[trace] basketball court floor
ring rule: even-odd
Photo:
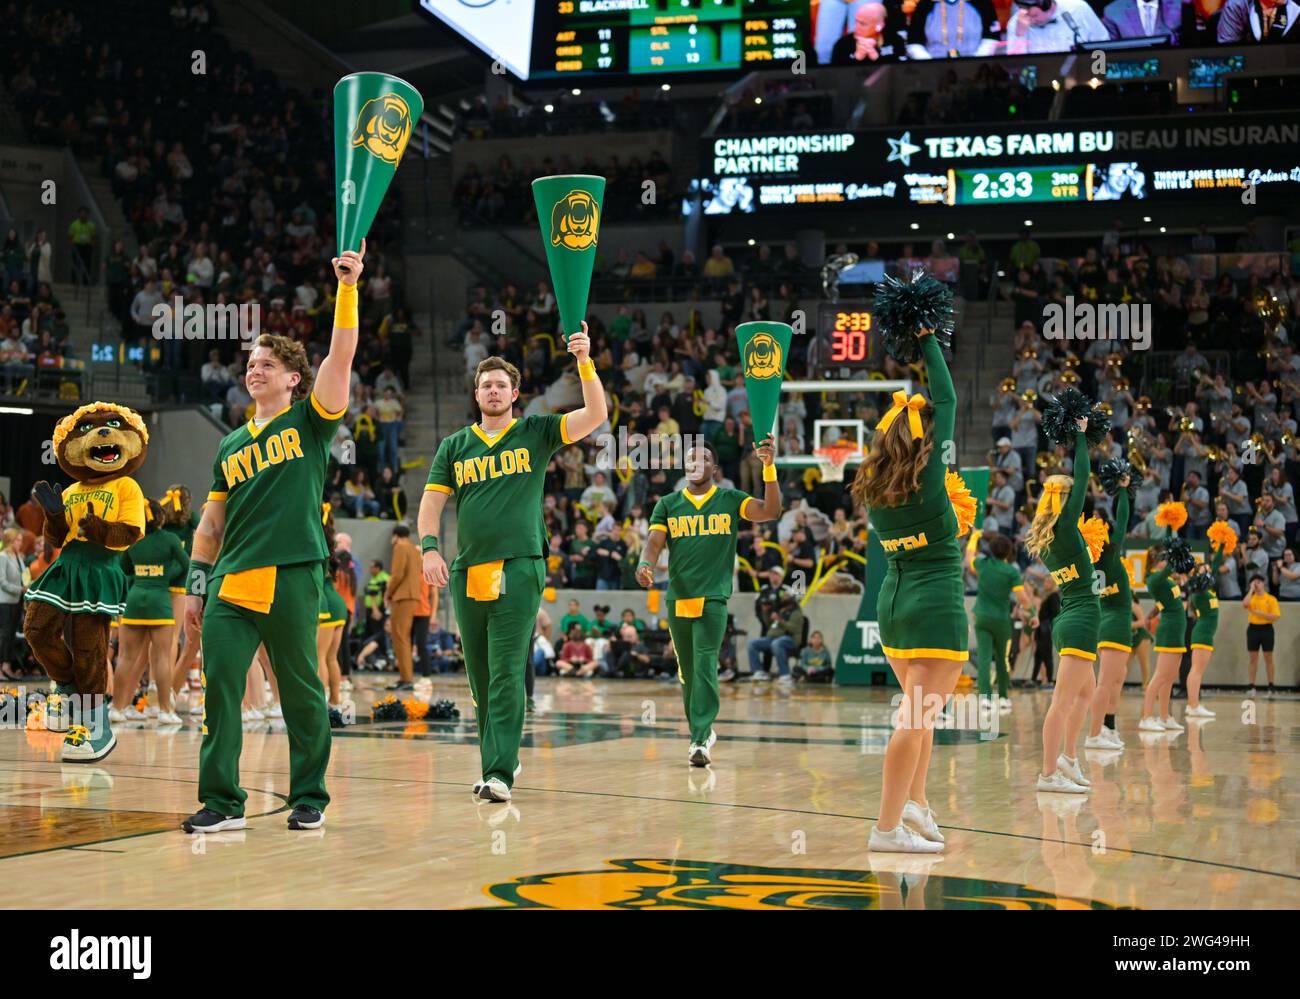
[[[61,908],[576,907],[658,908],[1296,908],[1300,903],[1300,701],[1259,699],[1245,709],[1240,695],[1205,698],[1218,717],[1178,735],[1139,738],[1135,727],[1141,703],[1130,693],[1121,706],[1123,752],[1085,753],[1089,796],[1039,795],[1033,788],[1048,692],[1018,692],[994,739],[969,730],[938,733],[928,795],[949,844],[941,859],[867,853],[866,840],[877,811],[890,708],[884,690],[726,685],[712,768],[688,767],[686,731],[676,682],[538,680],[538,711],[528,718],[513,802],[496,805],[470,797],[479,755],[465,680],[446,677],[420,693],[455,700],[460,721],[363,723],[335,733],[326,826],[315,832],[287,831],[287,737],[266,723],[246,727],[242,775],[248,794],[248,829],[196,838],[180,833],[179,822],[194,810],[200,731],[119,728],[119,746],[101,768],[62,766],[56,734],[0,730],[0,874],[12,887],[4,906]],[[381,679],[358,679],[358,715],[366,717]]]

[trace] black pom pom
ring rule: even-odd
[[[434,720],[458,720],[460,714],[453,701],[446,699],[441,699],[431,704],[426,718]]]
[[[1136,475],[1131,465],[1125,458],[1112,458],[1102,462],[1098,468],[1097,474],[1100,482],[1107,494],[1113,497],[1117,495],[1120,488],[1119,481],[1125,476],[1129,476],[1129,484],[1127,488],[1130,503],[1134,500],[1136,488]]]
[[[376,702],[372,707],[372,717],[374,721],[404,721],[408,720],[407,710],[403,702],[394,696],[390,695]]]
[[[1072,445],[1077,433],[1077,420],[1087,417],[1089,423],[1084,435],[1088,447],[1095,447],[1104,440],[1111,427],[1110,417],[1079,390],[1070,387],[1049,401],[1043,413],[1042,426],[1045,435],[1053,445]]]
[[[1188,543],[1180,537],[1174,536],[1166,540],[1163,544],[1163,549],[1172,571],[1181,574],[1189,573],[1196,564],[1196,560]]]
[[[897,361],[904,364],[913,363],[921,358],[921,346],[918,331],[932,329],[941,349],[950,349],[954,330],[952,290],[925,271],[918,271],[906,282],[888,276],[874,291],[873,318],[881,332],[885,350]]]
[[[1198,572],[1190,576],[1186,583],[1186,590],[1191,593],[1198,593],[1210,589],[1212,581],[1209,573],[1202,573]]]

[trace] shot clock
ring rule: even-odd
[[[879,369],[883,363],[883,348],[880,337],[874,326],[870,303],[858,301],[844,301],[837,303],[819,303],[815,350],[816,368],[825,376],[846,376],[869,369]]]

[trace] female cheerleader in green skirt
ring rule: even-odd
[[[1150,653],[1154,637],[1152,633],[1147,627],[1147,613],[1135,595],[1132,599],[1132,629],[1131,636],[1132,656],[1138,660],[1142,687],[1144,691],[1150,679]]]
[[[1111,527],[1110,536],[1097,563],[1100,587],[1101,616],[1098,640],[1099,674],[1092,705],[1089,733],[1084,746],[1091,749],[1122,749],[1124,745],[1117,732],[1115,718],[1132,648],[1132,594],[1128,571],[1123,560],[1123,550],[1130,514],[1130,492],[1131,470],[1128,462],[1122,459],[1113,459],[1102,464],[1098,474],[1106,491],[1115,497],[1115,520]]]
[[[1015,550],[1014,543],[999,533],[988,540],[989,556],[970,554],[969,566],[978,578],[978,590],[973,612],[975,633],[978,649],[978,689],[981,699],[992,702],[991,667],[996,667],[999,710],[1010,708],[1008,658],[1014,632],[1009,606],[1012,593],[1032,618],[1033,602],[1026,592],[1019,570],[1012,561]]]
[[[1073,476],[1053,475],[1046,480],[1025,542],[1028,552],[1042,561],[1061,590],[1061,611],[1053,623],[1052,636],[1059,658],[1056,682],[1042,731],[1043,757],[1037,784],[1039,792],[1085,793],[1089,783],[1072,754],[1085,713],[1096,690],[1092,664],[1096,661],[1101,612],[1098,593],[1094,592],[1092,558],[1078,525],[1083,512],[1089,477],[1088,443],[1085,435],[1090,417],[1076,418]],[[1045,413],[1044,428],[1050,423]]]
[[[322,683],[327,692],[329,708],[341,709],[341,672],[339,660],[339,653],[348,616],[346,604],[335,587],[334,580],[338,565],[335,554],[335,543],[336,533],[331,504],[325,503],[323,507],[323,521],[329,556],[319,609],[319,620],[317,636],[318,668]]]
[[[943,851],[943,838],[926,797],[926,775],[932,750],[934,721],[953,692],[968,651],[958,519],[948,493],[945,453],[953,450],[957,398],[939,339],[951,334],[951,296],[932,278],[921,274],[908,283],[888,279],[876,292],[876,313],[889,353],[905,364],[923,359],[929,380],[930,403],[919,394],[894,393],[893,405],[876,427],[866,456],[849,490],[856,504],[867,506],[871,529],[877,532],[888,564],[876,607],[881,646],[902,688],[902,699],[884,761],[878,818],[869,840],[870,851],[936,853]],[[911,320],[901,304],[911,302]]]
[[[1138,731],[1154,733],[1183,730],[1183,726],[1172,717],[1169,704],[1172,685],[1178,675],[1182,657],[1185,652],[1186,615],[1180,586],[1186,582],[1186,575],[1196,563],[1187,544],[1175,533],[1187,519],[1186,508],[1180,503],[1164,503],[1157,509],[1156,524],[1167,526],[1167,537],[1160,545],[1151,547],[1147,555],[1146,589],[1158,603],[1161,612],[1154,641],[1157,658],[1155,672],[1144,694],[1143,715]]]
[[[1215,583],[1224,560],[1236,545],[1237,537],[1235,530],[1224,520],[1211,525],[1207,532],[1212,554],[1209,563],[1200,563],[1187,583],[1196,616],[1190,640],[1192,663],[1187,680],[1188,705],[1185,711],[1185,718],[1206,719],[1215,717],[1215,713],[1200,703],[1200,692],[1202,681],[1212,656],[1219,615],[1219,603]]]

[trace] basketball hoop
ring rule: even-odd
[[[842,482],[847,462],[859,453],[855,447],[833,446],[815,449],[814,454],[823,482]]]

